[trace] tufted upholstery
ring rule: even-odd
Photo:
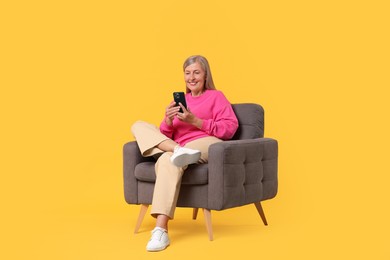
[[[276,140],[269,138],[263,138],[264,132],[264,110],[259,104],[233,104],[233,108],[239,121],[239,128],[232,140],[214,144],[209,147],[209,164],[195,164],[188,167],[183,176],[177,207],[184,207],[201,208],[209,210],[222,210],[254,203],[266,225],[265,217],[260,202],[276,196],[278,186],[277,175],[278,145]],[[150,205],[152,200],[155,178],[154,165],[156,160],[142,157],[136,142],[129,142],[123,147],[124,185],[125,199],[127,203]]]

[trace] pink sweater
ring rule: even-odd
[[[174,118],[172,127],[165,123],[165,117],[160,126],[160,131],[165,135],[183,146],[187,143],[196,139],[209,136],[214,136],[223,140],[227,140],[232,138],[238,127],[238,121],[229,101],[226,98],[222,92],[217,90],[207,90],[200,96],[196,97],[192,97],[191,93],[187,93],[185,97],[186,97],[187,106],[195,116],[203,120],[203,123],[201,129],[185,122],[183,122],[176,118]]]

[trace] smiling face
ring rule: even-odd
[[[204,91],[206,77],[206,73],[199,62],[196,62],[186,67],[184,71],[184,77],[186,84],[187,88],[191,91],[192,95],[193,96],[197,96],[201,95]]]

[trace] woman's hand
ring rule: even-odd
[[[190,110],[185,108],[180,102],[179,105],[182,108],[183,112],[184,113],[177,112],[177,118],[182,121],[193,125],[199,128],[199,130],[202,126],[202,120],[198,118],[193,114],[192,114]]]
[[[165,122],[170,126],[171,126],[174,118],[177,114],[180,109],[180,107],[179,106],[175,106],[176,104],[173,100],[166,109],[165,116]]]

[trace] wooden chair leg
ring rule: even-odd
[[[192,218],[194,221],[197,217],[198,212],[198,208],[193,208],[193,214]]]
[[[210,242],[211,241],[213,241],[213,233],[212,228],[211,215],[211,211],[207,209],[203,209],[204,216],[205,218],[206,226]]]
[[[260,202],[255,202],[254,205],[255,205],[258,212],[264,224],[264,225],[268,225],[263,209]]]
[[[143,204],[142,203],[140,210],[137,222],[135,228],[134,233],[137,233],[141,225],[145,215],[148,209],[149,205]]]

